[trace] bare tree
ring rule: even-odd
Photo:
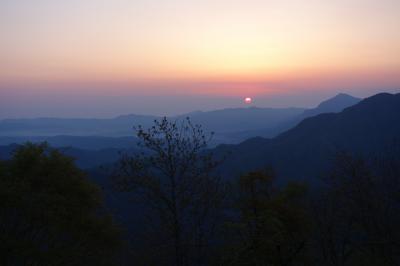
[[[139,145],[143,152],[138,155],[131,156],[125,154],[120,160],[118,172],[114,177],[116,182],[120,189],[134,192],[149,208],[157,218],[152,221],[151,225],[158,228],[160,232],[167,233],[167,242],[163,249],[173,251],[173,263],[178,266],[185,265],[193,265],[205,258],[204,253],[214,228],[214,224],[223,196],[224,187],[220,179],[211,173],[219,163],[213,159],[212,154],[206,151],[207,145],[212,136],[205,134],[200,125],[193,125],[189,118],[172,122],[167,119],[155,120],[153,126],[147,129],[140,126],[135,128],[137,136],[140,140]]]

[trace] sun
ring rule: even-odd
[[[250,97],[246,97],[244,100],[245,103],[247,104],[251,104],[252,102],[252,98]]]

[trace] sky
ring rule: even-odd
[[[192,111],[244,106],[243,97],[253,97],[253,105],[275,107],[297,106],[302,107],[316,105],[320,101],[341,92],[366,97],[382,91],[398,92],[400,88],[400,0],[241,0],[65,0],[0,0],[0,118],[51,116],[68,117],[108,117],[128,113],[168,115]]]

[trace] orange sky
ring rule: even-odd
[[[252,94],[290,93],[294,90],[373,87],[400,88],[400,0],[337,0],[333,1],[311,0],[192,0],[84,0],[39,0],[35,1],[5,0],[0,2],[0,96],[6,97],[4,87],[30,91],[36,88],[52,90],[80,90],[84,87],[94,92],[118,90],[141,94],[174,93],[199,95],[204,94],[226,96]]]

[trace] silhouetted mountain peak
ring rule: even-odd
[[[357,98],[347,94],[343,93],[340,93],[335,96],[329,99],[322,102],[315,108],[307,110],[303,113],[302,118],[305,118],[323,113],[335,113],[343,111],[346,108],[354,105],[360,102],[362,100],[359,98]]]
[[[344,108],[357,103],[361,101],[361,99],[352,96],[344,93],[340,93],[335,96],[327,100],[320,103],[317,108],[330,109],[335,109],[344,107]]]
[[[367,123],[371,121],[380,122],[391,124],[387,121],[395,117],[398,118],[400,103],[400,94],[381,93],[362,100],[339,113],[324,113],[317,116],[305,119],[297,126],[282,134],[281,136],[289,134],[294,131],[306,128],[311,132],[324,127],[325,126],[332,126],[333,122],[343,123],[343,119],[345,118],[350,121],[346,126],[349,130],[358,123]],[[341,130],[345,130],[343,126]]]
[[[400,94],[394,94],[382,93],[368,98],[338,113],[326,113],[307,118],[291,129],[272,139],[253,138],[236,145],[218,147],[217,153],[223,154],[229,151],[231,155],[225,162],[223,169],[227,172],[227,176],[235,175],[235,173],[246,172],[256,169],[261,169],[267,165],[273,166],[283,179],[310,180],[314,182],[321,173],[326,170],[332,157],[339,151],[346,151],[367,156],[384,153],[395,143],[399,143],[400,129]]]

